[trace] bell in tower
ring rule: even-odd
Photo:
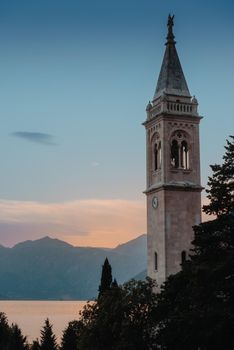
[[[193,231],[192,227],[201,222],[201,199],[200,168],[199,133],[199,125],[201,118],[198,113],[198,103],[196,97],[191,97],[177,52],[175,38],[173,32],[174,16],[168,16],[168,32],[165,52],[153,100],[146,106],[147,118],[143,124],[146,128],[147,150],[147,187],[145,193],[147,197],[147,224],[148,276],[156,280],[159,286],[163,283],[170,274],[174,274],[180,270],[182,262],[188,258],[190,248],[193,237]]]

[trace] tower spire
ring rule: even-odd
[[[168,30],[166,48],[161,68],[154,97],[154,100],[161,96],[164,93],[170,95],[182,96],[187,97],[191,97],[182,68],[180,62],[175,45],[176,44],[175,37],[173,33],[174,20],[174,16],[169,15],[167,24]]]

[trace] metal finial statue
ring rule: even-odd
[[[173,30],[174,22],[174,14],[172,17],[169,13],[168,19],[168,23],[167,24],[168,28],[167,43],[175,43],[174,38]]]
[[[174,25],[174,14],[172,17],[169,13],[168,20],[168,24],[167,24],[169,29],[173,29],[172,28]]]

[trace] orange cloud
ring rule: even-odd
[[[16,243],[28,239],[36,239],[46,235],[58,238],[77,246],[113,247],[134,238],[143,233],[146,233],[146,212],[145,201],[115,200],[109,200],[92,199],[88,200],[78,200],[61,203],[44,203],[29,201],[0,200],[0,244],[11,246]],[[212,220],[214,217],[202,213],[202,221]],[[206,198],[202,198],[202,205],[209,202]]]
[[[46,235],[59,238],[75,245],[82,246],[97,246],[112,247],[124,242],[146,232],[146,213],[144,201],[114,200],[100,200],[92,199],[90,200],[79,200],[61,203],[44,203],[25,201],[16,201],[0,200],[0,243],[11,245],[25,239],[34,239]]]

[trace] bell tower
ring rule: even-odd
[[[168,31],[165,52],[153,100],[146,106],[147,118],[143,124],[146,130],[147,164],[147,187],[145,193],[147,197],[147,222],[148,276],[156,280],[159,286],[164,282],[169,275],[179,271],[184,260],[188,258],[189,251],[193,237],[193,226],[201,222],[201,199],[200,168],[199,139],[199,123],[201,118],[198,113],[198,103],[195,97],[191,97],[176,49],[173,31],[174,16],[168,16]]]

